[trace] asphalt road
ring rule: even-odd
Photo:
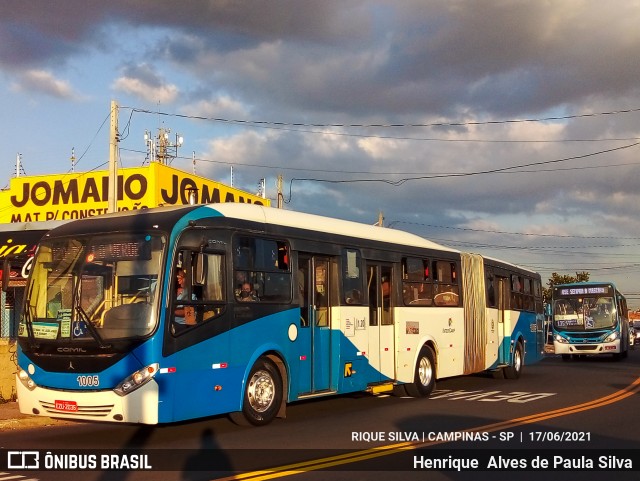
[[[225,417],[155,427],[71,422],[42,427],[4,429],[0,434],[0,446],[3,450],[38,451],[42,466],[47,449],[54,457],[48,458],[67,468],[72,459],[76,464],[96,462],[96,469],[87,471],[61,470],[7,470],[8,475],[51,481],[128,479],[132,480],[225,479],[234,471],[247,480],[286,478],[293,480],[450,479],[597,479],[613,475],[615,480],[640,479],[640,405],[637,392],[640,388],[640,348],[636,348],[625,361],[591,358],[565,362],[553,355],[536,365],[526,366],[521,380],[494,379],[491,375],[468,376],[439,381],[436,392],[428,400],[357,394],[289,405],[287,418],[260,429],[235,426]],[[108,463],[119,470],[101,470],[102,455]]]

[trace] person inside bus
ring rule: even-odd
[[[242,302],[254,302],[259,300],[254,291],[253,291],[249,282],[243,282],[240,293],[237,299]]]
[[[384,276],[383,275],[382,280],[381,287],[383,299],[383,306],[388,307],[390,304],[390,282],[388,277]]]
[[[391,284],[389,276],[382,276],[381,282],[382,300],[382,325],[388,325],[392,323],[391,318]]]
[[[195,312],[193,306],[186,306],[182,304],[177,304],[174,313],[174,332],[179,332],[191,325],[195,325]],[[187,294],[184,284],[185,284],[185,270],[179,267],[176,272],[176,301],[184,300],[186,298]],[[195,294],[192,294],[191,299],[195,300]]]

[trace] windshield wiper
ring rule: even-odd
[[[35,335],[33,331],[33,323],[31,318],[30,309],[30,300],[29,298],[25,304],[25,309],[23,313],[23,318],[25,326],[27,333],[28,345],[31,350],[37,349],[41,346],[36,340]]]
[[[99,347],[104,349],[112,347],[110,344],[105,344],[102,338],[98,332],[95,326],[89,319],[89,317],[82,307],[81,307],[79,301],[76,306],[76,311],[84,321],[88,331],[97,343],[98,343]]]

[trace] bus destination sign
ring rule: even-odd
[[[560,296],[574,296],[597,295],[606,295],[610,293],[610,286],[589,286],[581,287],[561,288],[559,291]]]

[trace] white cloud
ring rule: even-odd
[[[242,102],[234,99],[229,96],[222,95],[212,100],[201,100],[192,104],[188,105],[181,109],[181,112],[186,115],[199,117],[214,118],[237,119],[246,119],[248,115],[248,110]]]
[[[179,96],[179,90],[177,86],[172,84],[153,85],[138,78],[123,76],[115,80],[112,86],[114,90],[138,97],[146,101],[146,102],[168,104],[173,102]]]
[[[35,92],[60,99],[69,100],[79,100],[80,96],[76,93],[68,82],[58,79],[50,72],[43,70],[28,70],[20,75],[19,81],[12,85],[12,90],[26,93]]]

